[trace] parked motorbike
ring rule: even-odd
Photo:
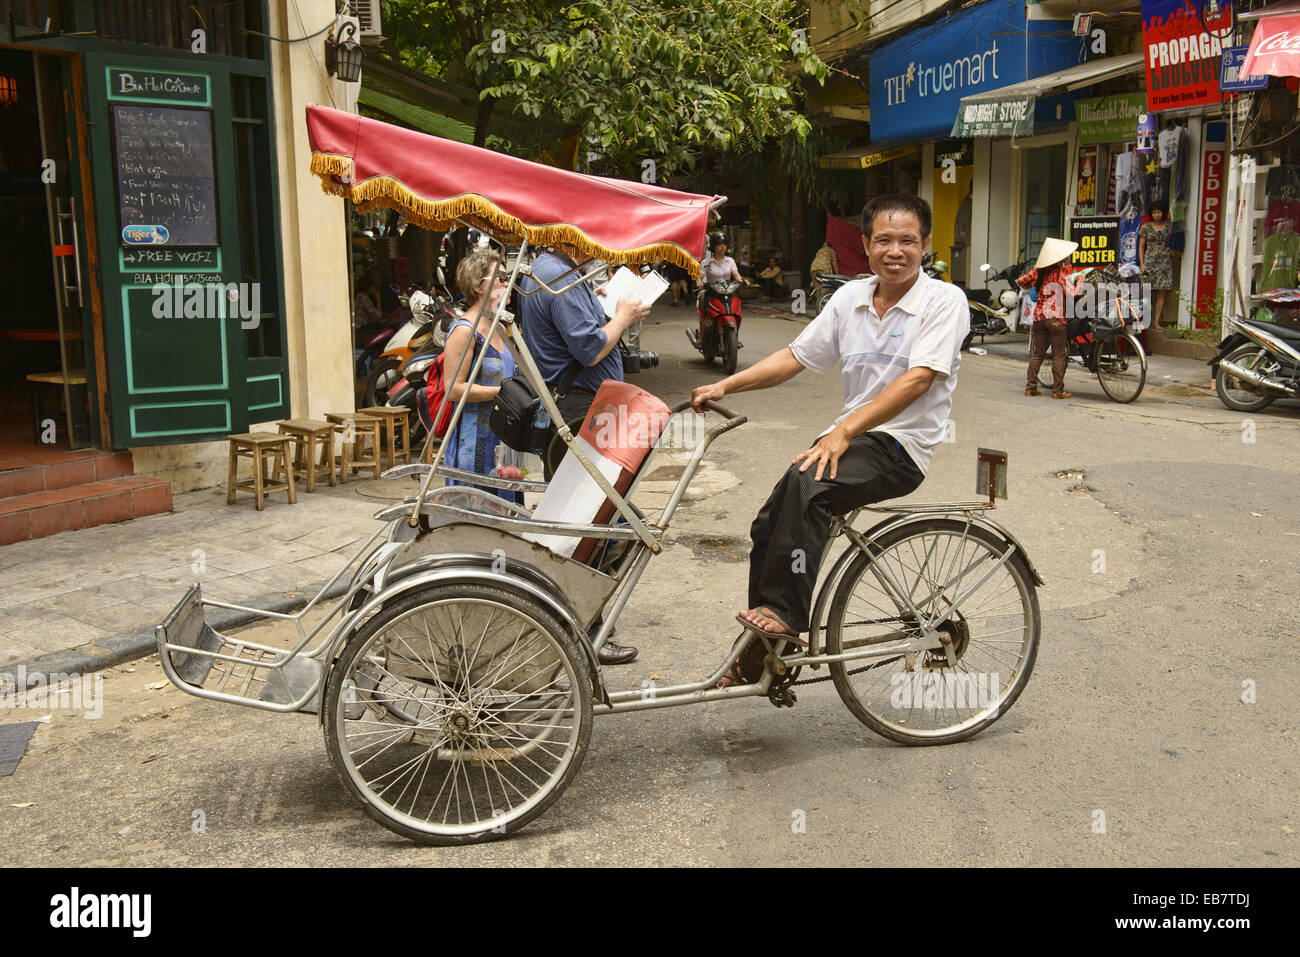
[[[401,376],[404,365],[412,356],[423,353],[432,346],[434,356],[445,346],[446,338],[451,326],[459,316],[450,295],[436,288],[432,294],[416,289],[409,297],[410,319],[383,344],[383,352],[371,363],[365,386],[365,405],[370,406],[383,405],[390,390]]]
[[[1300,331],[1277,323],[1246,319],[1235,319],[1236,330],[1220,342],[1219,351],[1209,362],[1213,372],[1217,394],[1226,408],[1241,412],[1259,411],[1280,397],[1300,398]],[[1279,291],[1264,292],[1254,298],[1267,302],[1274,310],[1286,306],[1293,308],[1298,304],[1292,295]]]
[[[1016,279],[1027,271],[1028,262],[1021,262],[995,272],[990,264],[984,263],[979,268],[986,276],[984,289],[965,289],[970,311],[970,331],[963,341],[961,349],[966,351],[974,338],[977,334],[983,344],[985,336],[1005,334],[1010,331],[1008,320],[1020,303],[1021,293],[1016,284]],[[994,295],[994,290],[988,288],[988,282],[1001,281],[1008,283],[1008,287]]]
[[[871,277],[872,273],[866,272],[851,276],[844,274],[819,274],[814,277],[818,284],[813,297],[814,314],[820,314],[836,291],[847,282]],[[950,266],[946,261],[934,258],[931,252],[922,259],[922,270],[931,278],[941,279]]]
[[[736,292],[742,283],[733,279],[725,279],[706,283],[697,304],[698,330],[686,330],[686,334],[693,347],[700,351],[706,362],[711,363],[716,356],[722,355],[724,371],[728,374],[734,373],[738,363],[739,333],[742,315],[741,301]]]

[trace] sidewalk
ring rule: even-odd
[[[1213,383],[1209,366],[1205,360],[1163,355],[1148,355],[1147,388],[1177,384],[1191,387],[1199,390],[1213,392]],[[990,336],[981,344],[977,336],[972,343],[972,349],[985,348],[989,354],[1013,359],[1027,363],[1029,354],[1029,334],[1016,332],[997,336]],[[1078,374],[1076,368],[1066,374]]]
[[[320,486],[310,495],[299,487],[297,504],[289,506],[283,493],[268,496],[265,510],[257,513],[247,493],[228,506],[224,487],[176,495],[172,512],[0,547],[0,675],[25,663],[29,671],[76,673],[96,670],[153,650],[153,627],[176,605],[191,582],[201,582],[205,596],[280,611],[299,607],[342,567],[364,540],[378,528],[372,513],[414,491],[412,479],[380,480],[353,478],[337,487]],[[229,626],[241,620],[232,612],[213,624]]]

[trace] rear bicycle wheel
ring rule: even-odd
[[[1114,401],[1127,404],[1133,402],[1140,394],[1144,385],[1147,371],[1147,359],[1141,344],[1128,332],[1109,340],[1098,341],[1094,355],[1094,367],[1103,390]]]
[[[1053,378],[1051,372],[1053,353],[1049,350],[1041,365],[1038,373],[1037,380],[1041,388],[1050,391],[1053,387]]]
[[[591,675],[583,653],[553,614],[529,599],[478,583],[450,583],[428,587],[387,604],[350,640],[329,674],[324,701],[324,729],[329,757],[344,784],[372,818],[391,830],[422,844],[453,845],[492,840],[519,829],[545,811],[558,798],[579,770],[590,739],[592,715]]]
[[[1012,543],[990,530],[954,519],[936,518],[914,521],[885,533],[851,563],[832,599],[827,622],[827,654],[836,654],[873,645],[889,647],[918,637],[927,619],[938,618],[935,628],[946,641],[943,650],[902,652],[829,664],[838,694],[854,716],[880,735],[907,745],[949,744],[970,738],[994,722],[1011,707],[1026,686],[1035,662],[1041,622],[1034,578],[1023,555],[1016,554],[997,565]],[[949,646],[956,664],[948,661]],[[906,596],[921,618],[910,610]]]

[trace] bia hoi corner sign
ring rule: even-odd
[[[1219,83],[1222,49],[1231,38],[1232,6],[1225,1],[1214,14],[1212,5],[1207,3],[1202,11],[1195,0],[1142,0],[1143,38],[1145,57],[1148,113],[1219,103],[1221,96]]]

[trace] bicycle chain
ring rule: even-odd
[[[788,686],[797,686],[823,682],[833,680],[834,675],[829,674],[819,677],[800,680],[790,682]],[[866,665],[846,672],[846,677],[850,677],[880,666],[888,662],[883,661]],[[892,661],[897,659],[888,659]]]

